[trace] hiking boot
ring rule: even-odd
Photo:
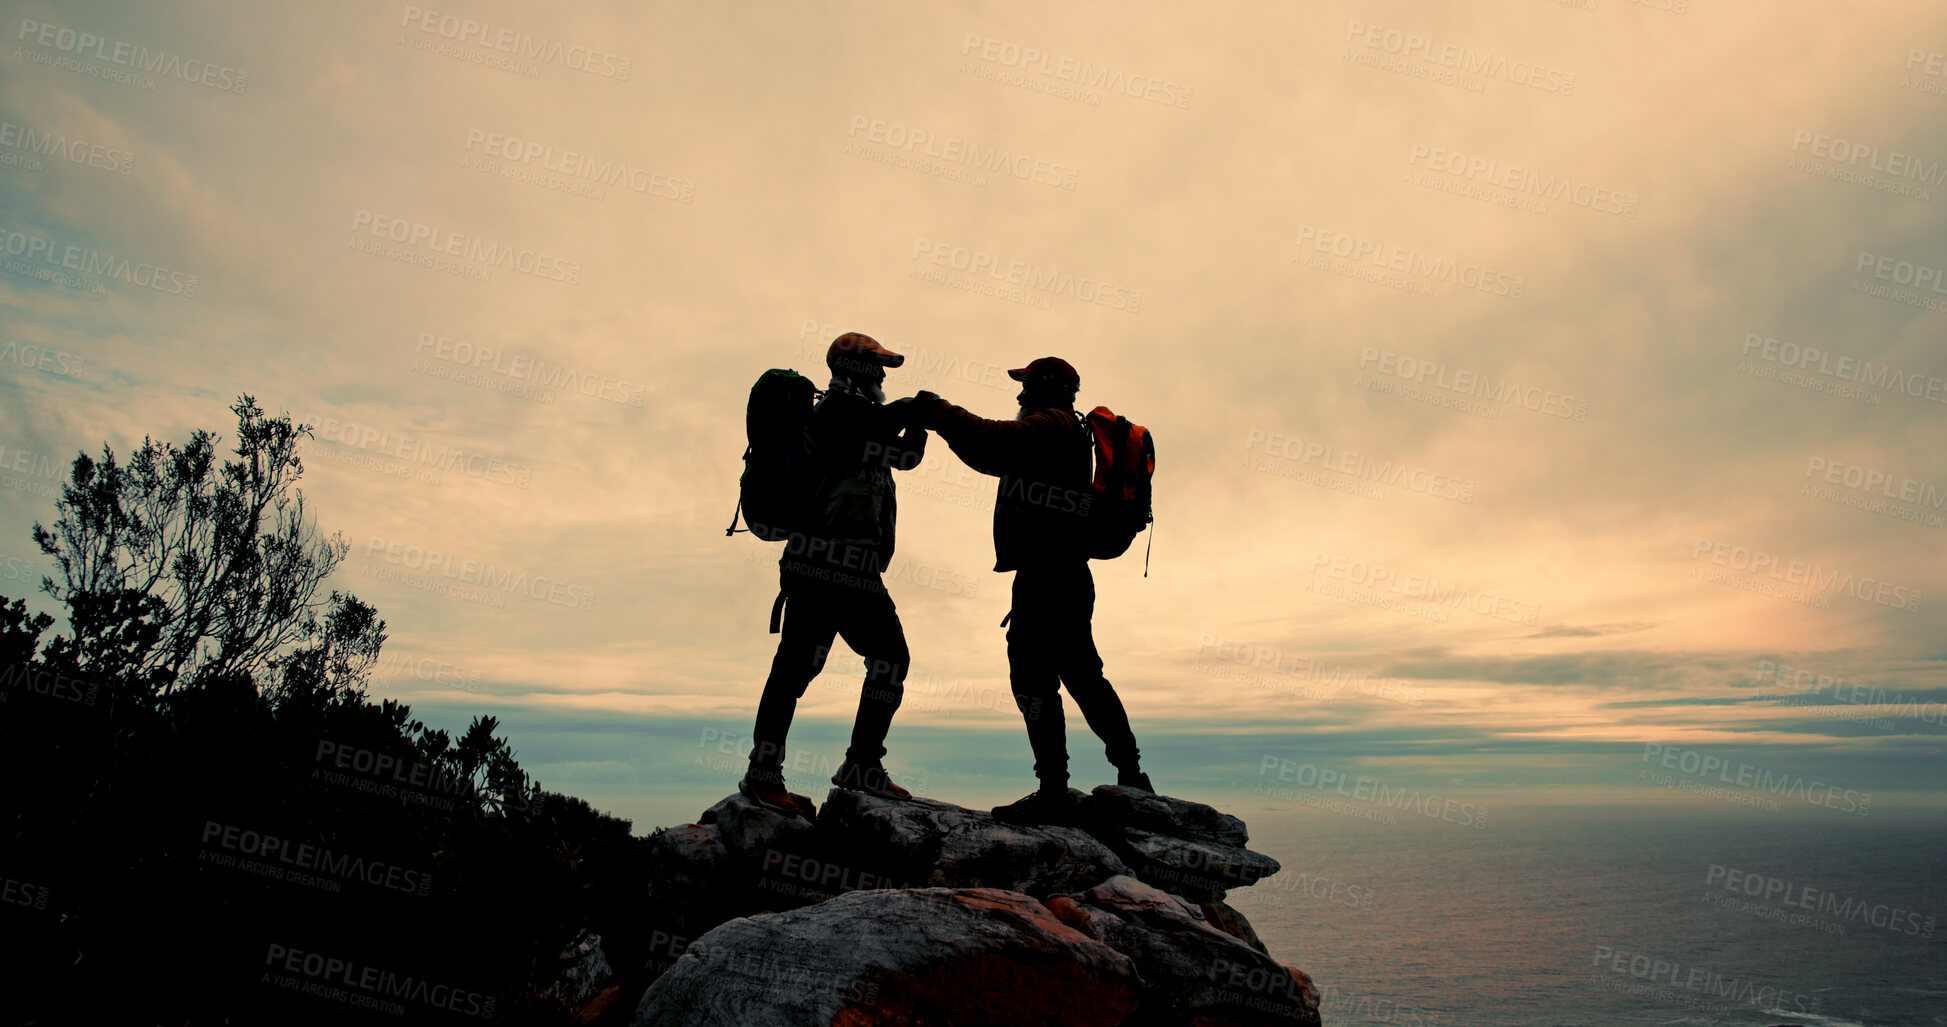
[[[859,764],[847,761],[838,768],[831,780],[837,786],[891,800],[903,801],[912,797],[910,792],[892,781],[883,766]]]
[[[1073,825],[1079,818],[1079,812],[1065,787],[1059,790],[1041,789],[1013,803],[994,808],[991,812],[996,821],[1019,825]]]
[[[1147,774],[1141,771],[1119,770],[1117,781],[1118,787],[1134,788],[1155,794],[1155,790]]]
[[[811,818],[781,782],[746,776],[738,783],[737,789],[739,793],[760,807],[789,815]]]

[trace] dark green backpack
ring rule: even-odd
[[[738,506],[726,536],[745,530],[766,541],[785,541],[794,530],[799,530],[808,496],[816,484],[816,452],[807,430],[817,391],[809,379],[790,369],[770,369],[763,373],[750,389],[746,418],[747,442]],[[743,530],[736,527],[740,515],[749,527]]]

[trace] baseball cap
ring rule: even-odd
[[[1069,363],[1059,357],[1050,356],[1032,360],[1025,368],[1011,370],[1007,373],[1014,380],[1025,381],[1032,375],[1043,375],[1060,380],[1071,386],[1079,387],[1079,375]]]
[[[906,357],[888,350],[875,339],[861,333],[847,332],[835,338],[828,348],[826,359],[828,365],[833,371],[850,370],[863,370],[873,367],[901,367]]]

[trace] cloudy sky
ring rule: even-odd
[[[0,593],[26,595],[47,567],[29,539],[74,452],[235,427],[226,408],[241,393],[317,427],[302,482],[322,527],[352,545],[335,582],[379,606],[392,637],[374,689],[445,725],[492,713],[543,783],[648,823],[684,819],[735,780],[769,653],[776,547],[730,537],[747,387],[768,366],[815,370],[832,335],[863,330],[911,357],[887,391],[931,389],[990,417],[1014,409],[1003,369],[1057,353],[1081,370],[1083,405],[1104,404],[1152,428],[1159,447],[1153,560],[1097,563],[1096,637],[1161,784],[1181,794],[1253,793],[1303,767],[1471,796],[1695,801],[1704,759],[1900,802],[1941,794],[1947,391],[1947,14],[1935,5],[1509,0],[1466,6],[1401,0],[1224,6],[889,4],[741,10],[677,5],[350,2],[323,10],[201,3],[164,11],[30,0],[11,6],[0,70]],[[992,487],[938,447],[900,483],[900,551],[889,578],[916,658],[888,760],[898,777],[955,802],[1005,801],[1032,786],[1027,746],[1004,686],[1007,577],[990,571]],[[862,673],[840,659],[801,705],[791,780],[815,793],[839,752]],[[1097,744],[1070,716],[1077,783],[1108,774]]]

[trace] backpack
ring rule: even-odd
[[[816,482],[816,452],[807,430],[817,391],[810,380],[791,369],[769,369],[751,387],[746,416],[747,446],[743,459],[745,466],[739,484],[739,502],[726,536],[745,530],[765,541],[786,541],[803,519],[805,503]],[[740,514],[749,528],[736,528]]]
[[[1099,405],[1084,417],[1077,415],[1089,432],[1094,468],[1091,492],[1084,504],[1084,545],[1092,559],[1112,559],[1126,552],[1137,535],[1153,522],[1151,481],[1155,467],[1155,448],[1149,430]],[[1146,551],[1145,576],[1148,562]]]

